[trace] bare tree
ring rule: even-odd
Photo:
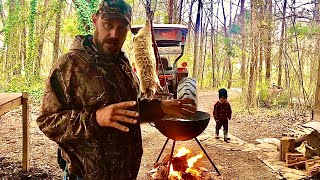
[[[59,54],[59,45],[60,37],[61,21],[61,13],[63,4],[63,0],[59,0],[58,3],[57,7],[57,11],[55,21],[55,33],[53,49],[53,61],[54,63],[57,59]]]
[[[247,103],[246,107],[248,108],[253,107],[257,104],[255,104],[256,95],[255,91],[256,87],[257,71],[258,48],[258,35],[257,16],[257,0],[252,0],[251,3],[251,35],[251,57],[250,61],[249,78],[247,101]]]
[[[266,71],[266,83],[270,84],[271,76],[271,59],[272,39],[272,16],[273,18],[272,11],[272,0],[267,0],[266,3],[267,9],[265,18],[267,23],[267,35],[266,33],[267,39],[267,43],[266,48],[265,55],[266,61],[265,59]]]
[[[282,82],[282,65],[283,51],[284,41],[286,25],[286,12],[287,0],[284,0],[283,5],[282,20],[281,33],[279,49],[278,56],[278,78],[277,82],[278,86],[281,86]]]
[[[40,72],[41,61],[42,57],[44,41],[45,33],[51,19],[46,17],[49,16],[49,13],[43,13],[39,19],[41,19],[42,20],[38,21],[36,29],[38,38],[37,39],[37,45],[36,43],[37,49],[37,54],[33,62],[33,74],[39,76]],[[45,0],[43,6],[44,8],[49,8],[49,0]],[[50,13],[49,9],[46,11]]]
[[[174,9],[173,11],[174,7],[174,0],[168,0],[168,23],[172,24],[173,23]]]
[[[204,41],[206,36],[207,26],[207,18],[204,19],[204,8],[203,6],[201,12],[200,17],[201,15],[200,22],[200,37],[199,48],[198,63],[200,68],[198,70],[198,74],[197,76],[199,80],[200,81],[204,80],[201,78],[203,77],[202,75],[204,70],[203,67],[204,62],[203,61],[204,58],[203,57],[207,55],[205,54],[203,54],[205,42]]]
[[[263,84],[262,83],[262,73],[264,58],[264,54],[265,36],[265,25],[259,25],[259,39],[260,43],[258,44],[259,48],[259,58],[258,71],[258,75],[259,85]],[[259,13],[258,14],[258,18],[259,24],[263,24],[263,22],[265,18],[264,6],[265,6],[263,1],[259,1],[258,6]]]
[[[228,79],[227,88],[230,88],[232,83],[232,68],[231,59],[230,55],[232,50],[228,32],[227,29],[227,19],[226,15],[223,1],[221,1],[222,8],[223,14],[223,26],[224,36],[226,40],[226,45],[225,43],[227,55],[226,56],[225,62],[227,69],[228,75]],[[230,10],[230,17],[231,15],[231,8]],[[231,27],[231,24],[230,25]]]
[[[315,103],[314,108],[319,109],[320,109],[320,57],[318,54],[318,71],[317,82],[315,97]],[[319,35],[317,39],[318,43],[320,43],[320,37]]]
[[[241,69],[240,74],[242,82],[242,89],[244,93],[244,87],[246,76],[245,70],[246,64],[246,56],[245,52],[246,46],[246,33],[245,28],[246,30],[245,21],[245,10],[244,8],[245,0],[241,0],[240,17],[239,15],[241,30]]]
[[[6,20],[5,14],[3,9],[2,0],[0,0],[0,15],[2,22],[2,27],[5,27],[5,18]]]
[[[200,17],[202,9],[202,1],[200,0],[198,2],[198,6],[196,22],[195,28],[194,41],[194,53],[193,70],[193,77],[195,78],[199,78],[197,77],[198,73],[198,43],[199,39],[200,23],[200,18],[202,17]]]
[[[23,21],[21,23],[21,32],[22,30],[20,37],[21,41],[20,42],[20,46],[19,51],[20,49],[19,55],[19,59],[21,63],[20,62],[21,66],[20,73],[19,73],[20,75],[21,71],[25,71],[25,62],[27,54],[26,49],[27,46],[26,41],[27,30],[26,29],[26,23],[27,22]],[[25,0],[21,0],[21,5],[24,6],[26,5]]]
[[[187,38],[187,43],[186,41],[187,47],[186,49],[189,50],[191,47],[191,39],[192,35],[191,37],[192,22],[192,12],[193,6],[195,2],[195,0],[191,0],[190,3],[188,18],[188,25],[187,29],[188,27],[188,33],[189,31]]]
[[[177,20],[178,24],[181,24],[182,16],[182,8],[183,10],[182,6],[184,1],[182,0],[180,0],[179,3],[179,8],[178,6],[179,12],[177,19],[179,20]]]
[[[214,39],[214,27],[215,23],[213,21],[213,15],[214,17],[213,10],[213,2],[212,0],[210,4],[210,8],[211,16],[210,14],[211,24],[211,55],[212,61],[211,59],[212,71],[212,87],[216,87],[215,80],[215,65],[216,57],[214,52],[215,48],[214,49],[216,41]],[[218,8],[217,11],[218,13]]]
[[[16,70],[16,73],[19,66],[20,68],[20,62],[18,58],[19,57],[18,53],[18,49],[20,42],[17,35],[18,33],[18,25],[17,21],[14,21],[18,13],[18,9],[17,7],[19,6],[17,1],[10,1],[9,4],[9,8],[8,15],[6,21],[6,25],[9,26],[5,32],[5,39],[4,44],[6,48],[5,55],[6,53],[6,55],[4,59],[3,70],[7,76],[6,77],[9,81]],[[13,66],[16,65],[16,67]]]
[[[315,48],[317,52],[317,56],[316,58],[318,61],[318,69],[317,82],[315,94],[315,103],[314,108],[316,109],[320,109],[320,55],[318,50],[320,47],[320,35],[318,32],[317,39],[316,47],[318,48]],[[319,0],[315,0],[314,20],[319,27],[320,23],[320,18],[319,11],[320,9]]]

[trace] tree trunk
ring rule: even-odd
[[[259,59],[258,74],[259,85],[263,84],[262,83],[262,77],[263,61],[263,43],[264,45],[263,38],[264,34],[263,33],[263,29],[260,29],[259,34],[259,41],[260,43],[258,44],[259,48]]]
[[[318,35],[316,37],[317,41],[315,51],[317,52],[317,56],[316,58],[318,61],[317,83],[316,87],[315,96],[315,103],[314,108],[316,109],[320,109],[320,55],[318,51],[320,47],[319,42],[320,44],[320,35],[318,32]],[[315,4],[314,19],[316,23],[316,24],[319,28],[320,23],[319,6],[320,8],[319,1],[320,0],[315,0]]]
[[[192,20],[192,12],[193,6],[195,2],[195,0],[191,0],[190,5],[190,7],[188,17],[189,17],[188,22],[188,30],[187,43],[186,41],[187,46],[186,50],[190,50],[191,48],[191,39],[192,35],[191,37]]]
[[[267,5],[267,9],[268,9],[266,14],[267,28],[267,43],[265,56],[266,58],[265,62],[266,66],[266,83],[269,84],[270,84],[271,76],[271,59],[272,41],[272,16],[273,18],[272,11],[272,1],[266,1]]]
[[[54,64],[57,59],[58,59],[59,53],[60,48],[59,47],[60,36],[61,22],[61,16],[62,6],[64,1],[63,0],[59,0],[58,3],[57,11],[56,15],[55,24],[55,33],[53,49],[53,62]]]
[[[220,67],[220,63],[221,64],[220,60],[216,55],[216,78],[217,76],[216,81],[216,87],[220,86],[221,80],[219,78],[221,65]],[[215,24],[216,28],[215,41],[214,40],[215,47],[218,47],[218,36],[219,22],[218,18],[216,18],[216,22]],[[218,0],[217,7],[216,17],[218,17],[219,14],[220,0]]]
[[[263,85],[262,84],[262,73],[264,58],[264,53],[265,37],[265,26],[259,26],[259,42],[260,40],[259,47],[259,68],[258,74],[259,86]],[[263,24],[265,14],[264,11],[264,7],[265,5],[263,1],[259,1],[259,11],[258,16],[259,24]]]
[[[194,44],[194,54],[193,71],[193,77],[197,79],[198,71],[197,72],[198,68],[198,56],[199,58],[198,53],[198,43],[199,37],[200,21],[200,16],[202,9],[202,4],[201,0],[199,0],[198,4],[198,8],[196,22],[195,32],[194,37],[195,37]]]
[[[168,0],[168,23],[171,24],[173,23],[173,17],[174,11],[173,13],[174,0]]]
[[[5,24],[7,25],[5,32],[5,39],[4,44],[6,48],[6,54],[3,67],[7,80],[11,79],[12,75],[18,74],[17,73],[18,69],[20,69],[19,53],[19,49],[20,40],[18,35],[17,37],[18,31],[18,26],[19,28],[18,22],[14,20],[14,19],[18,18],[18,14],[19,6],[17,1],[10,1],[9,4],[9,8],[8,17]]]
[[[49,0],[45,0],[44,3],[44,8],[46,8],[48,13],[44,13],[40,16],[41,22],[40,20],[39,25],[37,31],[38,36],[37,39],[37,55],[35,56],[35,60],[33,64],[34,65],[33,70],[33,74],[37,76],[41,75],[40,74],[41,61],[42,57],[44,41],[45,33],[51,19],[52,18],[47,18],[50,12],[49,8],[46,7],[50,6],[49,5]]]
[[[6,20],[5,14],[3,9],[2,0],[0,2],[0,15],[2,22],[2,27],[5,27],[5,18]]]
[[[227,88],[230,89],[232,84],[232,76],[233,72],[232,74],[233,71],[231,59],[231,55],[229,54],[228,54],[228,68],[229,72],[228,76],[229,80],[228,81]],[[229,20],[229,27],[231,27],[232,23],[232,1],[230,1],[230,10],[229,15],[230,13]],[[229,41],[229,46],[228,46],[230,50],[230,54],[232,50],[231,44]],[[228,38],[230,38],[229,35],[228,33]]]
[[[318,70],[317,83],[315,97],[315,103],[314,108],[316,109],[320,109],[320,56],[318,56]],[[318,36],[318,43],[320,43],[320,36]]]
[[[22,23],[21,21],[22,25],[21,30],[22,28],[22,30],[20,38],[21,39],[20,50],[20,54],[19,52],[20,56],[19,59],[21,62],[21,66],[20,73],[23,72],[25,72],[25,63],[27,54],[26,52],[27,50],[26,45],[27,47],[26,41],[27,43],[26,38],[27,33],[26,28],[26,24],[24,20]],[[21,5],[24,6],[26,5],[25,0],[21,0]]]
[[[240,72],[242,88],[242,92],[244,92],[245,83],[246,75],[246,55],[245,51],[246,47],[246,39],[245,22],[245,18],[244,16],[245,10],[244,8],[245,0],[241,0],[240,17],[241,35],[241,70]]]
[[[33,77],[32,66],[33,62],[35,53],[34,51],[35,47],[35,25],[37,4],[37,0],[31,0],[30,3],[30,14],[28,18],[29,23],[28,36],[28,47],[26,63],[25,65],[26,69],[27,78],[30,79],[32,75]]]
[[[284,40],[286,25],[286,20],[285,15],[286,17],[286,12],[287,0],[284,0],[283,7],[282,21],[281,32],[280,43],[279,47],[278,60],[278,78],[277,85],[280,86],[281,86],[282,82],[282,64],[283,52]]]
[[[178,24],[181,24],[182,16],[182,12],[183,0],[180,0],[179,7],[178,21]]]
[[[228,77],[227,88],[230,89],[232,82],[232,67],[230,54],[231,54],[232,49],[230,41],[228,32],[227,31],[227,26],[226,21],[227,23],[227,19],[226,15],[223,1],[221,1],[222,8],[223,12],[224,22],[223,24],[224,36],[226,40],[225,42],[226,42],[225,46],[226,46],[227,55],[225,61],[226,67],[226,72],[228,72]],[[231,15],[231,11],[230,9],[230,13]]]
[[[215,48],[214,48],[215,43],[214,38],[214,30],[213,13],[213,1],[211,1],[210,7],[211,17],[210,15],[211,21],[211,55],[212,61],[211,59],[212,71],[212,86],[213,88],[216,87],[215,80],[215,65],[216,57],[214,52]]]
[[[204,76],[206,61],[207,47],[207,35],[205,32],[204,49],[205,49],[202,66],[201,70],[202,68],[201,75],[201,89],[203,86]],[[205,30],[206,33],[208,23],[207,24]]]
[[[247,104],[247,108],[254,107],[255,107],[256,103],[255,102],[256,94],[255,89],[256,91],[256,84],[257,72],[256,74],[257,67],[258,47],[258,36],[257,17],[257,0],[252,0],[251,3],[251,9],[252,13],[251,22],[251,31],[252,35],[251,40],[252,38],[251,53],[252,53],[250,61],[250,69],[248,89]]]
[[[203,80],[201,77],[202,77],[202,74],[204,70],[202,69],[203,65],[203,56],[205,56],[205,54],[203,54],[204,47],[205,41],[204,41],[206,34],[206,28],[207,20],[203,20],[204,18],[203,19],[204,14],[202,10],[201,12],[200,25],[200,40],[199,44],[200,44],[199,48],[198,63],[200,68],[198,69],[198,73],[197,77],[199,78],[199,82]]]

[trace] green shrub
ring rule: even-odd
[[[10,79],[9,81],[1,80],[0,86],[1,92],[16,92],[14,93],[28,92],[31,97],[32,101],[38,103],[40,102],[43,95],[44,87],[44,81],[42,78],[36,77],[31,77],[29,81],[28,81],[26,77],[19,75],[20,76],[15,76]]]

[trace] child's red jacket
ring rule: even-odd
[[[231,116],[232,112],[230,104],[228,102],[222,103],[219,101],[214,105],[214,109],[213,114],[215,120],[218,121],[228,121],[226,120],[231,119]]]

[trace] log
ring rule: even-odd
[[[312,147],[308,145],[307,141],[304,141],[299,147],[295,148],[298,152],[302,153],[304,157],[306,157],[308,159],[316,155],[317,155],[316,150]]]
[[[312,112],[312,120],[316,120],[319,121],[320,119],[320,110],[318,109],[313,109]]]
[[[291,137],[282,137],[280,141],[280,149],[279,160],[281,161],[285,161],[286,157],[286,154],[289,152],[294,152],[295,144],[295,139]]]
[[[185,172],[188,167],[187,157],[187,153],[186,155],[179,157],[175,157],[173,158],[171,163],[173,167],[173,169],[174,171]]]
[[[299,152],[294,152],[296,153],[287,153],[286,156],[286,163],[288,167],[295,167],[304,168],[305,166],[306,161],[307,159],[303,154]]]
[[[314,174],[319,173],[320,175],[320,171],[317,170],[320,170],[320,157],[318,156],[316,156],[311,159],[308,159],[305,164],[305,168],[306,168],[308,174],[311,175],[316,175]]]
[[[301,142],[307,141],[308,144],[316,150],[316,155],[320,156],[320,135],[316,130],[312,130],[310,133],[306,134],[301,137],[297,138],[295,141],[296,145],[299,146],[303,143]]]

